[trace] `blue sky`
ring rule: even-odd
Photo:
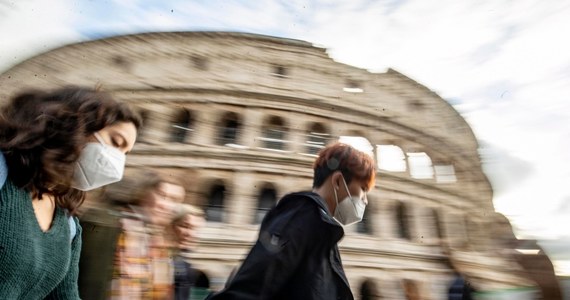
[[[0,71],[34,55],[64,44],[119,34],[151,31],[218,30],[250,32],[304,40],[326,48],[335,60],[373,71],[383,71],[390,66],[447,98],[470,124],[481,143],[484,168],[494,186],[496,209],[509,217],[520,237],[570,240],[570,163],[568,159],[570,151],[570,101],[570,42],[570,1],[511,0],[466,1],[446,0],[367,1],[363,0],[342,1],[332,0],[300,1],[184,1],[117,0],[99,1],[57,0],[0,0]]]

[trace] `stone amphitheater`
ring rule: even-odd
[[[231,271],[244,257],[255,238],[263,214],[288,192],[311,189],[312,163],[318,150],[331,141],[341,140],[365,147],[377,160],[378,170],[375,188],[371,192],[364,222],[349,228],[340,245],[344,266],[357,299],[405,299],[404,282],[414,284],[424,299],[444,299],[454,275],[453,268],[465,274],[477,288],[489,290],[533,285],[519,274],[520,269],[500,248],[501,231],[494,230],[493,190],[481,167],[477,140],[469,126],[450,104],[428,88],[392,69],[382,73],[375,73],[333,61],[325,49],[303,41],[251,34],[226,32],[167,32],[118,36],[64,46],[28,59],[0,75],[0,102],[24,88],[52,88],[67,85],[99,86],[139,110],[145,122],[138,144],[128,158],[128,172],[134,172],[142,166],[153,167],[184,182],[187,192],[187,202],[203,208],[208,220],[200,239],[200,245],[191,256],[193,263],[207,272],[215,289],[220,288]]]

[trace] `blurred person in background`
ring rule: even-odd
[[[372,157],[346,144],[336,143],[321,150],[314,164],[313,191],[288,194],[279,201],[276,207],[270,210],[262,222],[258,239],[233,278],[221,292],[211,295],[208,299],[337,299],[354,299],[344,272],[337,244],[344,235],[343,227],[361,221],[367,204],[366,194],[375,186],[375,165]]]
[[[403,289],[407,300],[421,300],[419,289],[416,283],[412,280],[408,279],[404,279],[403,283]]]
[[[79,284],[81,297],[87,299],[168,299],[173,298],[173,271],[170,248],[164,239],[165,227],[172,221],[177,203],[184,201],[185,189],[178,183],[151,170],[137,170],[136,174],[129,174],[120,182],[106,188],[101,197],[106,206],[94,208],[82,214],[81,221],[84,228],[83,234],[84,246],[81,254]]]
[[[446,264],[448,269],[452,270],[453,274],[453,278],[448,287],[447,292],[447,300],[473,300],[473,295],[476,291],[472,284],[467,278],[467,276],[460,271],[456,265],[455,259],[453,256],[453,251],[450,246],[450,245],[446,240],[442,239],[440,242],[442,253],[447,257]]]
[[[473,287],[471,286],[470,282],[466,280],[464,275],[460,274],[455,268],[454,270],[454,278],[451,284],[448,289],[448,300],[472,300],[474,296],[472,296],[475,291]]]
[[[85,198],[85,192],[122,179],[125,163],[125,154],[133,148],[138,128],[141,124],[140,118],[127,106],[114,100],[109,94],[85,88],[68,87],[51,91],[29,90],[11,99],[0,112],[0,299],[79,299],[77,281],[79,256],[81,249],[81,228],[76,217],[72,217]]]
[[[174,279],[175,299],[180,300],[186,300],[190,299],[191,291],[195,294],[200,294],[199,289],[205,297],[204,287],[197,287],[196,284],[202,271],[193,268],[189,259],[188,254],[193,251],[197,243],[197,232],[205,224],[205,219],[203,211],[187,204],[183,204],[178,207],[176,215],[170,225],[174,241],[172,256],[174,268]]]

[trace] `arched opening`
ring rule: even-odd
[[[269,210],[275,206],[277,200],[275,188],[270,184],[266,184],[260,191],[258,197],[256,210],[253,221],[254,224],[259,224],[263,219]]]
[[[379,290],[375,282],[374,282],[370,279],[365,279],[360,286],[360,299],[363,300],[370,300],[381,299],[381,294],[380,296]]]
[[[402,149],[395,145],[376,145],[377,153],[377,160],[379,169],[391,172],[406,172],[407,169],[406,156]]]
[[[262,141],[264,142],[263,147],[265,148],[279,150],[285,150],[285,145],[286,141],[285,139],[287,130],[286,129],[284,120],[280,117],[276,116],[271,116],[265,123],[265,128],[263,132],[263,136]]]
[[[325,147],[328,142],[330,138],[328,131],[323,124],[319,123],[312,123],[308,130],[307,137],[306,145],[307,149],[307,153],[310,154],[316,155],[321,149]]]
[[[206,220],[213,222],[224,222],[224,211],[225,193],[226,191],[224,183],[220,181],[213,183],[208,194],[206,210]]]
[[[372,145],[368,139],[361,133],[357,131],[353,131],[350,133],[355,135],[351,135],[341,136],[339,138],[339,142],[342,143],[347,144],[353,147],[358,150],[367,154],[374,158],[374,149]]]
[[[409,220],[408,215],[407,208],[405,204],[401,202],[399,202],[396,206],[396,217],[397,223],[398,235],[400,238],[407,239],[409,240],[411,237],[409,227]]]
[[[187,139],[193,130],[193,119],[192,114],[189,110],[185,109],[181,109],[176,113],[172,122],[171,137],[171,142],[180,143],[184,143]]]
[[[434,174],[434,170],[432,164],[431,158],[424,152],[410,152],[407,153],[410,170],[410,174],[412,178],[419,179],[432,179]]]
[[[455,183],[457,180],[454,167],[452,164],[439,164],[441,165],[436,165],[434,166],[436,181],[438,183]]]
[[[241,125],[240,119],[237,113],[232,112],[228,112],[222,117],[218,141],[218,145],[233,145],[237,144],[237,140],[239,133]]]

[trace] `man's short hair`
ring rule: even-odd
[[[333,172],[341,171],[348,185],[353,179],[365,182],[367,190],[373,189],[375,181],[375,166],[374,159],[369,155],[356,149],[349,145],[341,143],[336,143],[322,149],[319,153],[317,158],[314,163],[313,167],[314,171],[313,185],[314,189],[320,187]]]

